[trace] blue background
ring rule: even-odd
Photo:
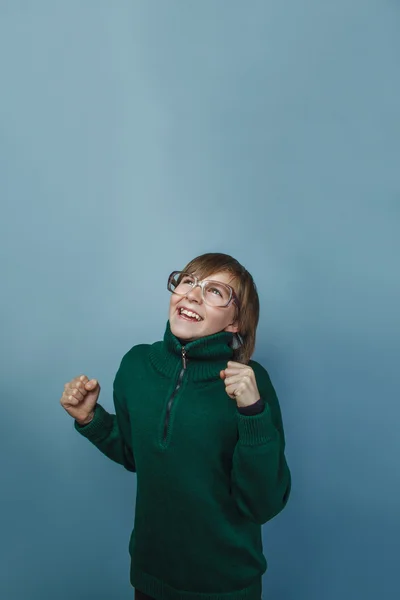
[[[269,570],[264,582],[264,598],[278,600],[390,599],[399,588],[400,488],[399,456],[400,253],[400,7],[398,2],[379,0],[228,1],[216,0],[0,1],[0,107],[1,397],[0,442],[1,480],[0,597],[5,600],[120,600],[130,599],[128,543],[134,513],[135,477],[102,456],[91,444],[74,432],[72,421],[59,405],[64,383],[82,372],[101,380],[101,403],[112,411],[112,381],[123,354],[133,345],[162,338],[168,313],[167,275],[204,251],[222,251],[234,255],[251,271],[258,285],[262,309],[255,357],[268,369],[280,398],[287,437],[287,458],[293,474],[293,493],[287,509],[263,529]]]

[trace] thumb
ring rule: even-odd
[[[94,390],[97,385],[97,380],[95,379],[93,379],[85,383],[85,389],[89,391]]]
[[[221,370],[220,373],[220,377],[223,381],[226,377],[225,370]]]

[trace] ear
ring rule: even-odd
[[[239,329],[239,325],[238,327],[237,323],[234,323],[229,325],[223,330],[225,331],[235,333],[237,333]]]

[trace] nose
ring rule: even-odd
[[[202,291],[201,286],[198,284],[193,287],[187,292],[186,297],[191,301],[196,301],[197,303],[201,303],[202,299]]]

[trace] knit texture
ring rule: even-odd
[[[75,428],[108,457],[137,475],[137,490],[134,528],[129,543],[132,585],[158,600],[260,600],[262,575],[268,567],[262,549],[261,526],[283,509],[289,497],[291,480],[284,453],[285,440],[279,403],[267,372],[256,360],[248,363],[254,370],[264,409],[253,415],[240,414],[234,401],[226,393],[220,374],[233,355],[231,333],[222,332],[187,343],[182,354],[182,343],[172,334],[168,321],[163,341],[135,346],[124,356],[114,381],[115,416],[98,404],[93,419],[87,426]]]

